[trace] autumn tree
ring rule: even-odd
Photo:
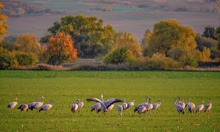
[[[55,35],[56,33],[61,31],[70,35],[75,43],[74,47],[77,48],[79,57],[88,58],[93,58],[100,55],[104,55],[108,53],[114,46],[115,42],[115,31],[111,25],[109,25],[103,26],[104,21],[101,19],[96,18],[98,17],[87,17],[83,15],[80,15],[74,16],[71,15],[69,16],[62,17],[60,22],[54,22],[53,26],[48,29],[48,31],[50,34],[42,38],[41,37],[41,42],[48,42],[50,36]]]
[[[0,43],[2,41],[2,37],[7,34],[7,30],[8,26],[5,22],[7,20],[7,16],[4,15],[1,11],[2,8],[4,8],[4,4],[3,6],[2,2],[0,2]]]
[[[124,32],[123,34],[123,32],[119,32],[117,36],[116,37],[116,48],[125,48],[130,51],[131,51],[132,55],[136,57],[138,57],[142,55],[142,53],[140,45],[138,39],[137,39],[134,37],[133,36],[131,33]]]
[[[105,57],[104,62],[107,63],[118,64],[125,63],[130,61],[136,57],[140,57],[142,54],[140,45],[138,41],[131,33],[124,32],[119,32],[116,37],[115,44],[116,42],[116,45],[113,51],[109,52],[109,54]]]
[[[72,40],[71,36],[62,32],[56,32],[58,33],[54,36],[50,37],[49,44],[47,48],[46,53],[48,57],[47,63],[48,62],[50,64],[57,65],[61,64],[65,62],[72,62],[72,61],[77,59],[77,49],[74,48],[74,42]]]
[[[38,41],[36,36],[32,34],[27,33],[19,36],[18,37],[14,44],[14,48],[17,48],[14,50],[26,53],[30,53],[36,55],[34,56],[40,60],[42,59],[40,57],[41,55],[44,50],[44,49],[40,44]]]
[[[197,45],[195,41],[195,38],[196,34],[191,27],[183,26],[179,24],[177,20],[169,19],[171,20],[164,20],[154,25],[153,33],[152,34],[149,41],[148,50],[146,51],[149,51],[148,55],[151,56],[155,53],[160,53],[166,56],[166,57],[170,57],[177,61],[182,62],[186,59],[187,56],[193,57],[197,61],[205,61],[199,57],[197,57],[197,53],[203,54],[196,49]],[[204,58],[210,58],[208,57],[210,56],[206,57]]]

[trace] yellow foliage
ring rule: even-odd
[[[27,33],[25,34],[24,34],[20,36],[19,37],[17,41],[15,42],[18,47],[20,51],[31,53],[33,53],[37,55],[43,50],[43,49],[38,41],[36,36],[32,34]]]
[[[2,40],[2,36],[6,35],[7,33],[8,25],[4,22],[6,21],[8,17],[4,15],[4,14],[0,12],[0,43]],[[2,2],[0,2],[0,9],[4,8],[4,6]]]
[[[119,48],[125,48],[131,51],[133,56],[141,56],[141,54],[142,54],[140,45],[137,39],[133,37],[133,35],[129,33],[126,33],[120,32],[116,38],[116,47]]]

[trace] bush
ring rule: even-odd
[[[109,64],[120,64],[125,63],[131,61],[133,57],[131,51],[130,51],[125,48],[118,48],[116,49],[111,53],[104,59],[104,63]]]
[[[0,48],[0,69],[7,69],[12,66],[16,66],[18,63],[16,59],[10,52],[6,50],[1,47]]]
[[[15,53],[15,58],[16,58],[19,65],[20,66],[30,66],[35,65],[38,61],[36,57],[32,54],[26,53],[19,52]]]
[[[188,66],[186,65],[193,67],[197,67],[198,65],[198,64],[197,60],[193,57],[189,55],[187,55],[183,63],[184,66]]]
[[[181,67],[179,63],[173,60],[172,58],[166,57],[160,54],[154,54],[153,57],[149,58],[150,57],[145,58],[137,59],[130,64],[130,67],[133,67],[134,70],[162,70],[179,69]]]

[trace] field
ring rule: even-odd
[[[220,131],[219,120],[220,122],[220,76],[219,72],[174,72],[170,71],[144,72],[124,72],[104,71],[100,72],[96,71],[14,71],[0,71],[0,130],[3,131],[112,131],[197,131]],[[135,106],[145,101],[144,97],[147,96],[151,97],[153,103],[157,102],[157,98],[162,98],[161,103],[161,107],[145,115],[141,115],[133,112],[134,107],[123,112],[122,118],[120,118],[115,106],[112,111],[104,114],[100,113],[90,112],[90,108],[96,103],[86,101],[86,98],[93,97],[99,97],[100,93],[103,93],[104,99],[117,98],[122,99],[126,98],[127,102],[135,100]],[[196,105],[200,105],[203,99],[207,105],[209,101],[210,96],[213,101],[213,107],[210,113],[199,113],[191,115],[187,110],[184,115],[179,116],[174,106],[174,98],[178,96],[184,98],[186,103],[189,96]],[[53,100],[53,106],[48,112],[38,112],[35,111],[21,112],[15,108],[13,112],[7,108],[8,103],[18,97],[18,105],[35,101],[35,97],[45,96],[45,103],[49,103],[49,100]],[[85,104],[81,111],[73,114],[70,110],[71,104],[77,99],[81,99]]]
[[[69,15],[74,15],[83,14],[87,16],[95,16],[99,19],[104,19],[104,25],[111,24],[117,32],[122,31],[131,33],[137,38],[141,41],[146,30],[148,29],[153,30],[154,24],[159,22],[165,19],[178,19],[179,23],[183,25],[192,27],[196,33],[202,33],[205,27],[210,25],[215,27],[219,26],[219,14],[212,13],[192,12],[183,12],[165,11],[158,9],[154,9],[156,10],[150,9],[151,10],[141,8],[137,8],[137,5],[126,5],[128,6],[117,4],[110,4],[103,2],[104,3],[91,2],[87,2],[64,0],[66,1],[50,0],[45,1],[41,0],[37,1],[29,0],[25,0],[30,2],[32,2],[36,5],[42,6],[46,8],[47,7],[54,10],[66,10],[68,14],[62,15],[49,14],[31,15],[19,17],[13,17],[8,19],[7,23],[9,27],[8,30],[8,34],[11,35],[30,33],[35,34],[39,39],[47,34],[47,29],[52,26],[55,21],[60,21],[61,17]],[[90,11],[89,8],[102,7],[106,7],[110,6],[114,9],[108,12],[98,11]]]

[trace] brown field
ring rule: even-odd
[[[73,1],[45,1],[41,0],[37,1],[31,0],[27,0],[25,1],[32,2],[37,6],[48,8],[55,10],[64,10],[68,13],[74,15],[83,14],[87,16],[95,16],[100,19],[103,19],[105,23],[103,24],[110,24],[114,27],[116,31],[120,31],[132,33],[136,37],[141,40],[143,36],[146,29],[153,29],[153,25],[158,22],[165,19],[177,19],[180,24],[192,27],[196,33],[202,33],[205,26],[211,25],[216,27],[220,25],[220,18],[219,14],[215,13],[204,13],[196,11],[192,12],[184,12],[164,11],[159,8],[155,9],[141,8],[137,8],[137,5],[143,4],[147,2],[133,1],[126,5],[116,1],[115,2],[111,1],[110,3],[105,1],[101,2],[95,1]],[[9,35],[16,34],[33,33],[39,38],[43,36],[47,33],[47,29],[52,26],[53,22],[60,21],[60,17],[68,15],[42,14],[40,15],[33,15],[18,17],[8,18],[7,23],[9,26],[8,33]],[[194,6],[198,8],[203,8],[204,4],[198,4],[187,3],[183,1],[175,1],[178,3],[169,3],[169,8],[171,11],[173,7],[186,5],[188,7]],[[98,7],[103,8],[108,7],[108,6],[112,7],[112,11],[100,11],[94,10],[92,11],[89,9]],[[155,5],[152,2],[151,6]],[[159,1],[157,4],[161,4]],[[171,4],[177,4],[175,6]]]
[[[120,31],[129,32],[139,39],[141,39],[143,36],[146,29],[153,29],[153,25],[158,22],[165,19],[176,19],[178,20],[180,24],[192,27],[196,33],[202,33],[204,29],[204,27],[210,25],[215,26],[215,27],[220,25],[220,19],[219,14],[198,13],[180,12],[161,12],[157,11],[145,12],[137,11],[139,12],[132,11],[134,12],[93,12],[89,13],[87,12],[81,13],[87,16],[95,16],[99,18],[104,20],[105,24],[110,24],[114,27],[116,31]],[[51,15],[47,15],[29,16],[9,18],[7,21],[8,26],[9,24],[8,34],[10,35],[15,34],[32,33],[39,37],[39,38],[43,36],[47,33],[47,29],[56,21],[60,21],[61,15]],[[71,14],[74,15],[78,15],[76,14]]]

